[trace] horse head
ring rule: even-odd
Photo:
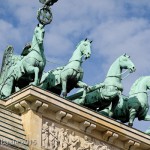
[[[43,44],[44,35],[45,33],[44,26],[42,24],[38,24],[36,28],[35,27],[34,35],[38,44],[40,45]]]
[[[79,45],[81,53],[82,53],[82,56],[83,54],[85,59],[86,59],[90,57],[91,55],[91,43],[93,42],[87,39],[84,40],[82,40]]]
[[[121,67],[123,69],[128,69],[130,73],[134,72],[136,69],[134,63],[131,61],[130,56],[129,56],[126,54],[125,54],[119,57],[120,68]]]

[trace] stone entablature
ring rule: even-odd
[[[150,136],[143,133],[111,119],[107,118],[88,109],[80,106],[74,103],[68,101],[58,96],[33,86],[30,86],[15,94],[9,97],[7,102],[3,103],[7,108],[16,113],[21,115],[24,128],[26,136],[28,140],[36,140],[38,145],[30,145],[30,149],[51,149],[51,145],[57,150],[68,150],[73,144],[73,140],[75,145],[73,150],[83,150],[85,146],[89,144],[89,150],[150,150]],[[51,136],[50,132],[54,133],[56,137]],[[55,142],[52,142],[53,137]]]
[[[84,149],[89,150],[119,150],[119,149],[113,146],[100,141],[96,139],[86,135],[83,133],[75,131],[77,130],[72,129],[60,124],[59,122],[59,124],[46,118],[43,118],[42,133],[42,147],[46,149],[53,150],[86,150]]]

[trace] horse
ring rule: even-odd
[[[28,85],[33,85],[37,86],[41,77],[46,63],[46,59],[44,53],[44,49],[43,42],[44,36],[45,30],[44,32],[44,27],[42,24],[38,24],[35,29],[32,41],[32,43],[25,46],[21,55],[22,56],[13,55],[13,47],[11,46],[7,46],[9,47],[5,50],[3,58],[3,64],[1,69],[0,80],[0,97],[3,98],[7,97],[14,92],[15,92],[15,88],[18,87],[18,89],[24,87]]]
[[[149,90],[150,88],[150,76],[143,76],[136,80],[132,86],[129,93],[129,97],[123,99],[123,103],[122,107],[117,106],[114,110],[112,118],[119,120],[124,123],[128,122],[128,124],[131,128],[133,125],[133,123],[136,117],[140,120],[150,121],[150,115],[148,115],[149,106],[148,101],[148,97],[147,90]]]
[[[122,55],[113,62],[109,69],[106,77],[103,83],[98,84],[89,88],[89,90],[84,90],[83,92],[79,92],[84,94],[79,98],[74,99],[75,97],[76,96],[71,96],[67,98],[74,101],[72,102],[74,102],[80,105],[84,105],[85,106],[101,113],[103,113],[100,111],[104,109],[107,107],[112,103],[112,109],[110,112],[111,115],[112,111],[120,100],[122,91],[123,91],[123,87],[121,82],[122,78],[122,70],[124,69],[128,69],[130,73],[134,72],[135,70],[135,66],[128,55],[124,54],[125,55]],[[74,94],[79,96],[78,92],[77,94]]]
[[[83,62],[83,60],[82,59],[84,55],[85,60],[88,59],[91,55],[91,45],[92,41],[91,41],[87,39],[80,41],[80,42],[77,46],[75,51],[74,51],[72,56],[69,61],[67,65],[62,67],[59,67],[53,70],[48,71],[47,73],[43,73],[42,78],[40,83],[40,87],[43,89],[47,90],[59,95],[62,93],[63,97],[66,97],[69,92],[75,87],[84,87],[88,86],[83,82],[82,83],[83,73],[84,73],[83,70],[81,66]]]

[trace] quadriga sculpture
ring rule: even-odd
[[[111,66],[107,74],[106,78],[103,83],[98,84],[90,88],[90,89],[87,93],[85,92],[86,90],[84,92],[80,92],[72,96],[71,96],[67,98],[78,104],[86,106],[94,110],[99,111],[103,110],[104,109],[110,105],[112,101],[112,109],[116,106],[120,98],[121,100],[121,94],[123,90],[123,87],[121,82],[122,78],[122,70],[124,69],[128,69],[130,73],[135,71],[135,67],[133,63],[128,55],[124,54],[115,60],[115,61]],[[109,112],[112,113],[112,110]],[[77,97],[82,96],[79,98]]]
[[[86,40],[82,40],[77,46],[77,47],[69,61],[67,65],[63,67],[56,68],[55,70],[51,70],[46,73],[43,74],[40,84],[40,87],[44,89],[48,90],[59,95],[60,95],[62,91],[62,94],[65,98],[67,95],[73,88],[78,87],[87,87],[87,85],[86,84],[82,82],[83,74],[83,70],[81,66],[83,62],[82,59],[83,55],[85,59],[89,58],[91,54],[91,43],[92,41],[87,40],[89,39],[84,39]]]
[[[44,35],[44,27],[42,24],[38,24],[34,31],[34,33],[31,45],[27,45],[24,49],[21,55],[22,56],[19,56],[13,55],[13,48],[12,46],[8,46],[4,53],[3,59],[0,76],[0,97],[3,98],[4,98],[11,95],[15,90],[16,87],[20,88],[25,87],[25,86],[30,84],[34,85],[38,85],[44,68],[46,63],[46,59],[45,59],[43,43]]]
[[[122,121],[124,123],[129,122],[129,126],[133,126],[134,119],[137,117],[140,120],[150,121],[150,115],[147,114],[149,109],[148,99],[147,90],[149,90],[150,88],[150,76],[143,76],[136,80],[132,86],[129,94],[129,98],[124,98],[122,103],[123,103],[122,107],[118,106],[114,109],[112,118]]]

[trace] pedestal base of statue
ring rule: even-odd
[[[63,98],[33,86],[30,86],[10,96],[6,102],[1,102],[1,105],[9,110],[14,113],[21,116],[23,128],[25,133],[25,137],[28,142],[28,146],[30,150],[40,150],[44,149],[49,150],[150,150],[150,136],[147,135],[139,131],[113,120],[99,114],[84,107],[82,107]]]

